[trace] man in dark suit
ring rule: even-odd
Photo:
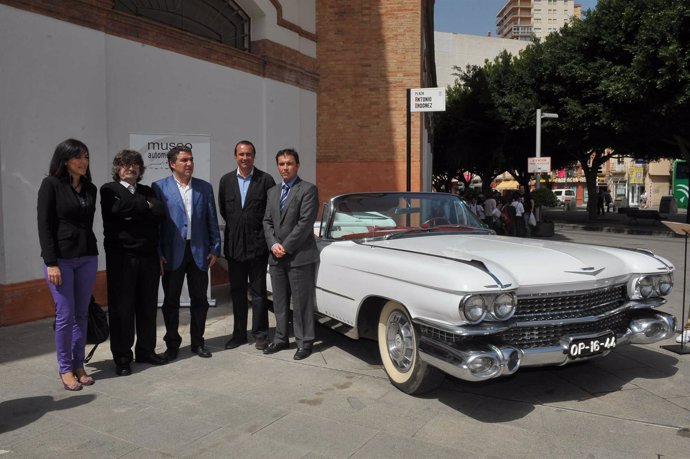
[[[263,350],[267,347],[268,327],[268,312],[266,294],[266,269],[268,258],[268,251],[263,229],[263,219],[266,207],[267,191],[276,184],[272,176],[254,167],[255,147],[250,141],[242,140],[235,147],[234,154],[238,166],[237,170],[225,174],[220,180],[218,201],[220,214],[226,222],[224,234],[224,254],[228,262],[231,300],[232,298],[234,323],[232,336],[225,344],[225,349],[233,349],[247,342],[247,327],[248,311],[247,292],[251,295],[252,313],[252,334],[255,339],[255,349]]]
[[[155,353],[156,334],[157,298],[160,273],[158,250],[159,223],[165,218],[165,208],[150,187],[138,184],[142,178],[145,168],[141,155],[136,151],[122,150],[113,159],[112,175],[114,181],[101,186],[101,204],[104,232],[104,245],[106,256],[109,325],[110,329],[110,347],[116,367],[116,374],[122,376],[131,375],[132,347],[136,330],[136,361],[159,365],[167,363],[165,358]]]
[[[208,182],[192,177],[194,166],[193,152],[183,147],[175,147],[168,152],[167,159],[173,175],[155,182],[152,187],[166,207],[167,215],[161,226],[160,243],[161,268],[163,272],[164,303],[162,307],[166,328],[165,340],[167,349],[164,356],[170,361],[176,359],[182,339],[178,332],[179,320],[180,294],[186,277],[191,303],[190,318],[191,351],[201,357],[208,358],[212,356],[204,341],[205,324],[209,305],[206,293],[209,281],[208,270],[215,263],[220,251],[220,235],[212,186]]]
[[[276,163],[283,181],[268,191],[267,205],[263,223],[269,253],[269,270],[271,278],[276,324],[276,330],[273,340],[263,352],[267,354],[272,354],[288,347],[289,332],[288,327],[288,315],[292,298],[294,334],[298,347],[293,359],[301,360],[311,355],[315,337],[314,324],[315,290],[315,271],[319,256],[312,228],[318,212],[318,190],[314,185],[299,178],[297,174],[299,167],[299,154],[293,149],[279,150],[276,156]]]

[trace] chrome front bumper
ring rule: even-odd
[[[480,381],[513,374],[521,367],[529,367],[553,365],[565,365],[575,360],[568,355],[569,337],[565,337],[558,346],[524,349],[508,346],[496,346],[489,344],[481,344],[473,347],[471,342],[462,349],[422,335],[419,345],[419,355],[423,361],[459,379],[470,381]],[[617,337],[617,346],[625,344],[649,344],[672,337],[674,333],[676,320],[674,316],[653,310],[647,317],[639,317],[631,320],[626,331]],[[608,350],[587,358],[604,356],[610,352]]]

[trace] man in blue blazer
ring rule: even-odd
[[[162,310],[165,322],[166,332],[164,339],[167,349],[164,355],[170,361],[176,359],[182,339],[178,332],[180,299],[183,283],[186,276],[191,303],[190,316],[191,351],[201,357],[207,358],[213,356],[204,343],[205,324],[209,305],[206,294],[209,280],[208,269],[215,263],[221,248],[220,236],[213,190],[211,184],[198,178],[192,178],[194,163],[192,152],[184,147],[176,147],[171,149],[167,156],[172,175],[153,183],[152,187],[166,207],[168,215],[161,225],[160,238],[160,256],[163,275],[162,282],[165,295]]]

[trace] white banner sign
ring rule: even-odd
[[[137,151],[142,155],[146,169],[142,183],[148,185],[171,174],[167,159],[167,154],[174,146],[184,146],[191,149],[194,157],[194,171],[193,176],[210,182],[210,137],[206,135],[186,134],[130,134],[130,149]]]
[[[446,101],[445,88],[419,88],[417,89],[411,89],[410,98],[411,96],[410,112],[430,112],[445,111],[445,105]]]
[[[528,173],[546,173],[551,171],[551,157],[528,157]]]

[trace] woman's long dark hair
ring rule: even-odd
[[[88,147],[82,142],[78,140],[70,138],[58,144],[51,160],[49,170],[49,175],[63,180],[70,181],[69,173],[67,169],[66,162],[71,159],[79,156],[80,154],[85,153],[89,154]],[[84,178],[89,182],[91,182],[90,166],[88,166]]]

